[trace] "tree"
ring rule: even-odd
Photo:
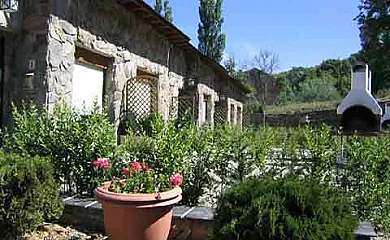
[[[369,64],[372,71],[373,84],[373,88],[375,92],[380,89],[388,88],[390,85],[390,0],[362,0],[359,7],[360,13],[356,19],[360,28],[360,35],[362,47],[363,59]]]
[[[199,12],[200,18],[200,22],[198,25],[198,37],[199,43],[198,47],[200,51],[205,55],[219,63],[222,59],[225,47],[226,37],[224,33],[222,33],[222,24],[224,20],[222,16],[222,4],[223,0],[200,0]]]
[[[172,9],[169,3],[169,0],[164,0],[164,4],[162,4],[162,0],[156,0],[155,2],[154,9],[156,12],[162,16],[168,21],[172,23],[173,21],[172,13]],[[163,11],[163,9],[164,10],[164,14]],[[163,8],[164,5],[164,9]]]
[[[172,13],[172,9],[169,3],[169,0],[165,0],[164,3],[164,10],[165,14],[164,16],[166,20],[172,23],[173,21]]]
[[[271,51],[265,50],[260,50],[258,54],[254,57],[253,61],[253,65],[258,68],[263,72],[267,74],[271,75],[276,71],[274,70],[278,69],[279,59],[277,54]],[[263,90],[262,104],[265,105],[266,103],[267,98],[267,94],[268,84],[273,84],[268,81],[273,78],[266,77],[262,77],[265,75],[261,75],[261,72],[258,72],[257,82],[255,83],[256,87],[256,89],[260,89]]]
[[[155,2],[154,9],[157,13],[161,15],[162,13],[162,9],[163,11],[162,6],[162,0],[156,0]]]
[[[279,58],[277,54],[271,51],[267,50],[260,50],[257,56],[256,54],[253,60],[255,67],[257,67],[264,72],[268,74],[273,74],[279,67]]]
[[[234,55],[232,55],[224,62],[224,66],[227,72],[233,77],[236,72],[236,61]]]

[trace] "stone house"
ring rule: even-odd
[[[251,98],[254,99],[260,103],[266,105],[270,105],[274,104],[281,90],[281,86],[278,83],[277,79],[271,75],[266,73],[260,69],[254,68],[247,71],[248,75],[248,83],[253,86],[257,91],[251,94]]]
[[[192,100],[191,108],[199,125],[208,124],[212,125],[216,122],[229,122],[240,125],[242,121],[242,104],[246,89],[231,77],[222,66],[206,57],[190,44],[190,38],[159,15],[147,4],[141,0],[8,0],[12,2],[18,2],[19,6],[16,12],[0,11],[0,20],[1,36],[0,41],[1,69],[0,100],[1,124],[5,125],[11,122],[11,104],[29,100],[47,106],[49,110],[61,99],[77,109],[90,108],[93,103],[103,105],[103,98],[107,99],[111,119],[117,128],[128,114],[140,116],[156,112],[161,114],[166,119],[180,116],[185,100]]]

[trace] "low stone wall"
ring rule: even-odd
[[[332,126],[338,126],[339,122],[339,118],[335,110],[322,110],[320,111],[315,111],[303,113],[287,114],[266,114],[265,118],[265,122],[267,126],[274,126],[295,127],[307,124],[313,125],[317,125],[324,124]],[[250,123],[254,125],[263,125],[263,114],[259,113],[257,114],[252,114],[250,118]]]
[[[173,219],[170,233],[169,240],[204,240],[209,238],[213,231],[213,223],[215,211],[213,208],[201,207],[175,206],[173,209]],[[104,233],[104,229],[103,210],[100,204],[93,198],[84,198],[70,197],[64,199],[65,207],[63,215],[61,219],[62,222],[82,229],[86,229],[98,232]],[[355,231],[356,239],[363,240],[375,239],[377,236],[371,224],[362,221]]]
[[[206,239],[212,234],[214,213],[214,209],[210,208],[202,207],[174,206],[173,211],[173,220],[169,238],[169,240],[199,240]],[[78,198],[73,197],[64,199],[65,207],[61,222],[83,229],[86,229],[98,232],[104,233],[104,229],[103,210],[100,204],[92,198]]]

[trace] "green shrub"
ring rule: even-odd
[[[208,136],[208,131],[204,130],[200,130],[195,126],[191,124],[184,125],[179,128],[176,127],[174,121],[168,121],[165,125],[164,129],[160,131],[155,131],[153,138],[148,137],[146,133],[139,135],[136,133],[129,133],[124,144],[119,147],[119,153],[115,162],[125,164],[130,161],[138,160],[146,163],[158,174],[173,174],[178,172],[183,174],[183,199],[181,204],[196,205],[200,196],[204,193],[204,188],[209,182],[209,163],[210,157],[208,145],[211,142]],[[159,129],[160,121],[151,122],[150,129]]]
[[[375,225],[388,233],[390,230],[390,146],[390,139],[388,136],[374,137],[359,137],[355,136],[345,140],[346,156],[346,163],[341,180],[342,186],[350,193],[352,201],[352,205],[358,217],[362,220],[369,221]]]
[[[316,239],[342,240],[354,239],[353,231],[357,225],[358,221],[351,213],[351,208],[348,199],[341,191],[321,185],[313,181],[301,180],[294,178],[274,179],[266,177],[262,179],[250,179],[227,190],[220,197],[216,211],[214,231],[214,239],[222,239],[226,240],[241,239],[262,239],[283,240]]]
[[[53,177],[53,170],[50,161],[37,157],[32,158],[28,157],[23,157],[13,154],[6,154],[0,150],[0,226],[2,239],[12,239],[34,229],[45,220],[49,220],[58,217],[62,214],[63,204],[59,196],[59,187]]]
[[[141,118],[140,118],[133,114],[128,114],[125,118],[122,124],[123,124],[123,129],[124,127],[122,134],[131,133],[133,133],[137,135],[144,135],[152,137],[153,136],[159,133],[163,130],[164,126],[164,121],[162,115],[157,113],[153,113]]]
[[[13,114],[14,120],[14,130],[5,136],[5,148],[9,151],[15,152],[24,156],[40,156],[49,157],[52,161],[54,168],[54,175],[56,180],[67,185],[69,192],[87,193],[92,194],[93,190],[96,186],[95,178],[96,178],[92,162],[99,157],[109,157],[115,150],[116,143],[113,125],[109,121],[107,115],[96,108],[88,112],[79,113],[62,104],[56,105],[54,110],[51,114],[45,109],[32,105],[23,105],[20,109],[14,108]]]

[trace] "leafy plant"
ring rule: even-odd
[[[213,239],[222,239],[226,240],[233,239],[265,239],[283,239],[287,240],[292,239],[297,240],[302,239],[354,239],[353,231],[357,225],[357,218],[352,215],[351,207],[348,198],[339,190],[311,181],[291,177],[278,179],[274,180],[271,176],[260,179],[251,179],[234,186],[223,193],[219,199],[216,214]]]
[[[92,111],[82,113],[73,111],[64,104],[57,104],[52,113],[43,108],[31,104],[29,105],[22,105],[19,109],[15,107],[13,111],[14,123],[14,129],[5,136],[5,148],[9,151],[15,152],[23,156],[42,156],[49,157],[53,163],[55,179],[67,187],[66,191],[91,194],[97,184],[92,180],[96,177],[94,174],[91,162],[100,156],[110,156],[114,151],[116,143],[113,125],[110,123],[106,114],[96,107]]]
[[[0,154],[0,228],[3,239],[12,239],[34,229],[45,220],[53,219],[58,217],[62,214],[63,204],[59,196],[59,187],[53,177],[53,169],[51,163],[46,159],[38,157],[21,157],[20,155],[4,153],[1,149]]]
[[[132,161],[134,162],[129,162],[127,167],[123,168],[120,178],[116,177],[107,180],[112,180],[108,188],[109,191],[117,193],[151,193],[167,191],[171,189],[182,184],[183,179],[181,174],[175,174],[170,177],[170,179],[168,175],[160,174],[156,174],[147,164],[136,161]],[[101,158],[94,161],[93,165],[98,169],[102,169],[104,170],[110,167],[109,164],[109,160],[106,158]]]
[[[366,138],[354,136],[346,140],[346,159],[341,184],[351,195],[352,203],[354,210],[359,218],[371,222],[378,227],[388,232],[390,228],[390,155],[389,151],[390,145],[390,139],[386,136],[371,138]]]

